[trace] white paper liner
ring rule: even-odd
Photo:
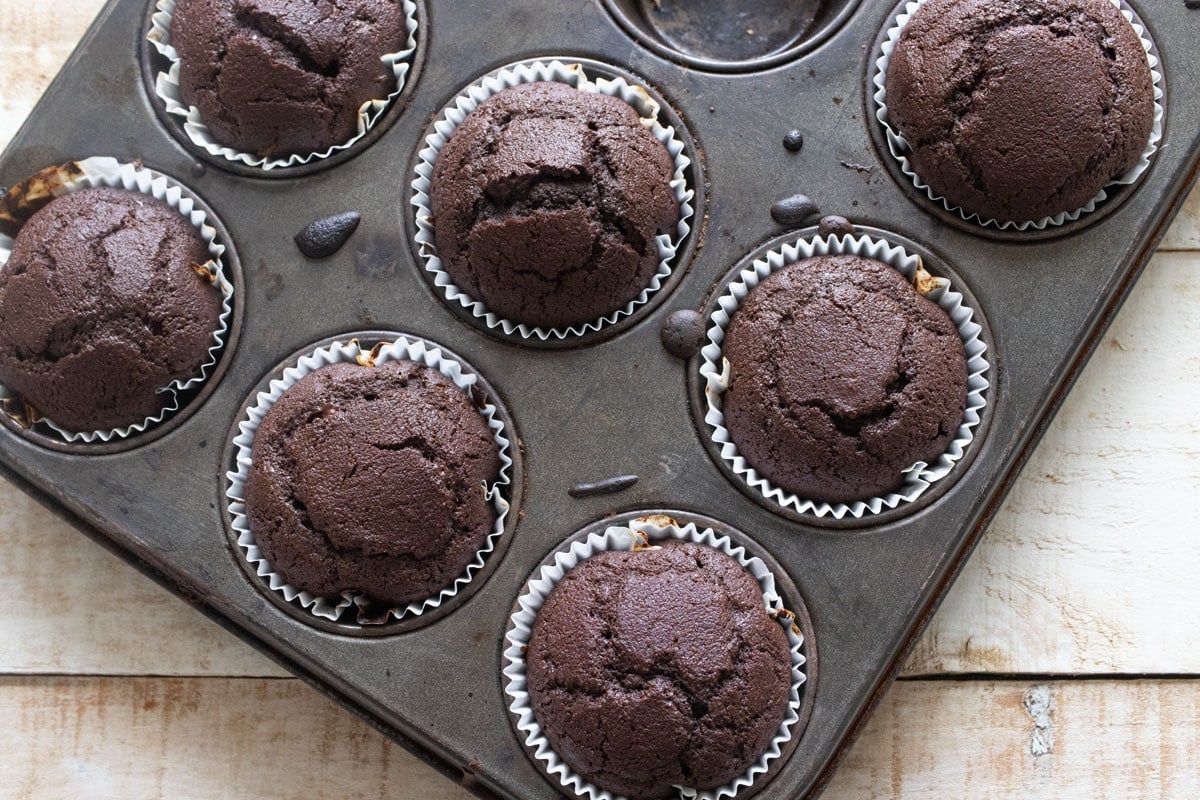
[[[987,402],[986,391],[990,385],[985,376],[990,367],[985,355],[988,346],[979,338],[982,330],[961,293],[953,290],[948,279],[934,278],[938,286],[924,296],[944,309],[961,334],[966,354],[968,374],[966,408],[956,436],[936,463],[917,462],[905,472],[905,481],[898,492],[851,503],[819,502],[798,497],[763,478],[739,452],[726,427],[721,403],[730,377],[730,367],[722,352],[722,342],[732,317],[749,293],[771,274],[792,263],[815,256],[850,254],[884,262],[912,281],[922,260],[899,246],[865,235],[801,239],[774,249],[743,270],[720,297],[708,321],[707,344],[702,348],[700,372],[706,400],[705,420],[722,458],[737,476],[763,496],[786,509],[818,517],[859,518],[917,500],[934,483],[949,475],[972,441]]]
[[[78,432],[68,430],[42,416],[33,427],[44,425],[67,442],[104,443],[134,435],[162,422],[180,408],[179,394],[190,390],[207,380],[225,345],[232,311],[234,288],[227,276],[223,259],[227,247],[219,240],[217,230],[207,222],[207,215],[184,191],[183,185],[161,173],[138,165],[123,163],[111,157],[90,157],[73,163],[82,173],[56,186],[51,193],[56,197],[91,188],[102,187],[119,188],[148,195],[165,203],[186,218],[199,232],[211,257],[209,267],[222,296],[222,310],[218,320],[219,326],[213,335],[213,343],[208,349],[208,360],[201,365],[199,375],[185,380],[175,380],[158,391],[170,397],[158,413],[138,423],[108,430]],[[0,233],[0,270],[6,265],[12,251],[13,239]],[[0,385],[0,400],[10,399],[15,395]]]
[[[775,580],[765,563],[729,539],[708,528],[698,529],[694,522],[681,527],[668,518],[656,516],[632,521],[627,525],[614,525],[556,552],[553,562],[543,567],[531,577],[518,600],[518,609],[511,617],[502,670],[510,709],[518,718],[517,727],[544,770],[570,792],[594,800],[626,800],[588,782],[569,767],[554,751],[543,733],[530,705],[526,684],[525,653],[537,613],[556,584],[574,567],[599,552],[609,550],[631,550],[644,538],[650,542],[666,539],[678,539],[712,547],[733,558],[757,580],[762,588],[765,608],[774,614],[784,610],[783,600],[775,586]],[[801,706],[800,690],[807,678],[803,670],[806,659],[802,652],[804,638],[787,614],[778,618],[787,631],[792,663],[792,680],[787,711],[777,734],[759,760],[730,784],[709,791],[677,786],[680,797],[701,800],[721,800],[734,797],[769,769],[793,734]]]
[[[155,93],[163,102],[168,113],[182,118],[185,132],[193,143],[211,155],[266,171],[297,166],[324,159],[353,147],[379,120],[387,109],[403,91],[417,45],[416,35],[418,27],[417,8],[413,0],[404,0],[403,6],[408,37],[403,50],[381,56],[381,60],[392,69],[397,87],[385,98],[370,100],[360,106],[358,113],[357,133],[349,140],[317,153],[294,154],[285,158],[266,158],[238,151],[217,141],[201,118],[199,109],[184,102],[180,89],[180,61],[177,51],[170,43],[170,27],[177,0],[157,0],[156,11],[151,20],[151,28],[146,37],[156,51],[170,62],[169,71],[156,74]]]
[[[905,27],[915,12],[927,0],[910,0],[903,7],[886,34],[880,54],[875,62],[874,85],[875,117],[883,127],[889,150],[913,185],[950,212],[957,213],[966,221],[1005,230],[1042,230],[1072,222],[1093,211],[1109,197],[1107,189],[1102,189],[1098,195],[1081,208],[1036,220],[1017,222],[982,218],[979,214],[965,210],[934,191],[916,172],[909,158],[912,149],[902,135],[890,123],[887,110],[885,80],[890,57]],[[1148,142],[1137,163],[1106,186],[1111,187],[1135,184],[1147,170],[1163,136],[1165,110],[1164,101],[1164,81],[1157,50],[1144,26],[1137,19],[1135,12],[1124,0],[1110,0],[1132,26],[1146,52],[1152,75],[1154,96],[1154,122]]]
[[[236,469],[226,472],[229,485],[226,492],[232,527],[238,536],[237,544],[259,577],[265,579],[272,591],[280,593],[287,602],[298,604],[315,616],[336,622],[351,605],[358,605],[361,613],[370,603],[363,593],[348,591],[336,598],[319,597],[290,585],[284,578],[273,570],[262,554],[250,530],[245,501],[245,486],[252,460],[252,447],[255,434],[271,406],[295,383],[312,372],[335,363],[356,361],[360,356],[373,355],[376,365],[399,359],[422,364],[443,374],[468,395],[479,377],[458,361],[422,341],[401,336],[377,349],[362,349],[357,340],[339,341],[318,349],[284,370],[281,377],[270,382],[267,389],[257,394],[255,402],[238,426],[239,433],[233,440]],[[384,618],[404,619],[420,615],[438,607],[461,591],[482,567],[504,531],[510,505],[503,495],[504,488],[510,485],[512,462],[509,438],[496,406],[486,402],[480,410],[488,425],[499,448],[501,466],[497,481],[486,488],[486,496],[492,503],[497,515],[491,532],[463,574],[431,597],[388,610]]]
[[[674,128],[663,123],[660,106],[641,86],[629,84],[624,78],[588,77],[582,64],[534,60],[512,65],[482,79],[462,92],[440,115],[418,156],[411,203],[415,212],[416,228],[415,239],[426,270],[434,276],[434,282],[450,304],[457,303],[491,329],[499,328],[507,335],[516,334],[525,339],[564,339],[580,336],[615,323],[646,304],[672,274],[674,259],[691,231],[689,220],[694,214],[692,203],[695,193],[688,185],[685,172],[692,163]],[[651,282],[632,302],[597,320],[561,328],[546,328],[518,323],[498,316],[458,287],[444,268],[436,250],[429,195],[435,162],[438,154],[459,124],[486,99],[516,85],[544,81],[552,81],[570,85],[582,91],[618,97],[637,109],[643,124],[666,148],[673,159],[675,168],[670,185],[680,206],[680,216],[675,236],[661,235],[656,238],[660,262]]]

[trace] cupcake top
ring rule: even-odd
[[[20,396],[37,411],[61,427],[73,431],[109,430],[141,422],[159,413],[171,395],[163,392],[171,383],[199,376],[220,325],[222,298],[216,285],[195,269],[212,258],[197,229],[176,210],[148,195],[112,188],[94,188],[61,195],[35,213],[17,232],[10,258],[0,273],[0,383]]]
[[[966,211],[1003,222],[1033,221],[1082,208],[1109,183],[1135,165],[1150,139],[1154,114],[1153,82],[1147,57],[1135,31],[1110,0],[926,0],[905,27],[890,59],[885,80],[888,118],[910,145],[913,170],[939,195]]]
[[[436,250],[456,286],[503,318],[535,326],[568,326],[596,320],[634,301],[649,284],[660,262],[655,236],[673,232],[681,212],[670,183],[675,168],[667,149],[641,123],[636,109],[620,99],[553,82],[539,82],[511,87],[480,104],[455,130],[436,158],[430,192]]]
[[[799,261],[770,275],[751,292],[732,317],[722,347],[732,372],[723,400],[724,423],[739,452],[761,476],[796,496],[820,502],[847,503],[887,494],[903,485],[903,472],[919,461],[932,462],[944,453],[963,419],[967,390],[966,356],[961,336],[946,312],[915,290],[898,271],[881,262],[855,256],[821,256]]]
[[[290,386],[270,408],[255,434],[245,496],[250,530],[271,567],[291,585],[320,597],[334,597],[348,591],[360,591],[377,603],[393,608],[433,596],[463,574],[490,532],[497,517],[486,491],[499,477],[499,448],[487,423],[468,395],[438,371],[409,361],[390,361],[371,367],[342,362],[316,370]]]
[[[170,41],[178,53],[180,89],[184,102],[199,109],[200,117],[217,141],[235,150],[261,157],[277,158],[323,152],[356,136],[360,106],[371,100],[386,98],[396,87],[395,75],[381,57],[402,50],[407,37],[405,14],[400,0],[178,0],[170,26]]]
[[[528,694],[535,717],[558,756],[590,783],[635,800],[674,796],[673,785],[709,790],[730,783],[760,759],[781,727],[789,700],[792,668],[788,642],[782,626],[767,614],[760,584],[734,560],[718,550],[694,543],[670,540],[651,550],[600,552],[577,565],[552,589],[534,621],[526,653]]]

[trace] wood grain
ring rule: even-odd
[[[10,800],[172,798],[398,798],[402,800],[467,800],[468,793],[395,747],[369,727],[296,681],[248,679],[0,678],[0,764],[5,764],[4,797]],[[821,800],[998,800],[1003,797],[1033,800],[1193,800],[1200,795],[1200,775],[1193,756],[1200,746],[1200,695],[1192,682],[1143,680],[1032,683],[1019,681],[950,682],[902,681],[892,690],[845,761]]]
[[[0,795],[9,800],[175,798],[201,800],[224,798],[378,798],[420,800],[467,800],[467,793],[400,749],[371,728],[296,680],[222,679],[0,678],[0,766]]]
[[[1200,673],[1200,582],[1200,550],[1195,546],[1200,530],[1194,505],[1200,494],[1200,311],[1200,254],[1172,253],[1155,256],[1030,460],[1016,486],[909,661],[908,673]]]
[[[286,673],[244,644],[8,484],[0,480],[0,596],[22,599],[8,604],[8,612],[0,616],[0,673],[19,674],[50,673],[121,675],[231,675],[282,676]]]
[[[1200,714],[1200,696],[1193,682],[1132,681],[1124,682],[1099,681],[1034,683],[1016,682],[917,682],[897,683],[850,752],[821,800],[1150,800],[1193,800],[1200,795],[1200,775],[1193,757],[1200,738],[1195,721]]]
[[[0,97],[0,150],[8,143],[104,4],[104,0],[60,0],[53,4],[53,13],[49,11],[47,3],[24,0],[0,0],[0,75],[4,76]]]

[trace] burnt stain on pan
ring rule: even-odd
[[[399,253],[403,245],[394,239],[383,235],[375,235],[359,240],[355,247],[354,254],[355,269],[359,275],[368,278],[387,278],[396,274]]]

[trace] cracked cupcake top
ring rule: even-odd
[[[272,568],[294,586],[321,597],[335,597],[346,591],[359,591],[391,608],[430,597],[462,575],[490,532],[497,516],[485,489],[499,478],[499,448],[483,416],[464,392],[438,371],[409,361],[389,361],[371,368],[342,362],[316,370],[289,387],[271,407],[255,435],[245,494],[251,533]]]
[[[1153,84],[1148,60],[1134,29],[1109,0],[929,0],[920,6],[904,29],[890,59],[885,81],[889,119],[910,144],[913,169],[937,193],[966,211],[1004,222],[1026,222],[1080,209],[1097,196],[1103,187],[1135,165],[1147,143],[1153,126]]]
[[[75,431],[108,430],[137,423],[162,411],[165,396],[161,391],[175,381],[198,377],[219,326],[222,301],[218,288],[193,268],[209,261],[209,252],[197,229],[177,211],[148,195],[112,188],[94,188],[66,194],[43,207],[18,230],[10,257],[0,274],[0,382],[62,428]]]
[[[507,89],[483,102],[455,130],[436,158],[430,192],[436,247],[445,269],[459,287],[499,316],[521,323],[542,326],[567,326],[596,320],[636,299],[650,282],[659,265],[656,235],[673,233],[681,212],[670,184],[675,166],[665,147],[640,122],[637,111],[619,98],[580,91],[564,84],[543,81]]]
[[[534,714],[556,753],[575,771],[598,786],[636,800],[674,796],[673,785],[709,790],[731,782],[762,757],[785,717],[791,685],[791,658],[784,628],[767,614],[760,584],[732,558],[712,548],[688,542],[666,541],[657,549],[600,552],[577,565],[553,588],[535,619],[526,654],[528,690]]]
[[[401,50],[406,37],[405,18],[401,0],[178,0],[171,22],[170,39],[180,58],[180,89],[184,102],[199,109],[201,118],[217,141],[244,153],[275,158],[320,152],[349,140],[357,133],[358,109],[369,100],[386,98],[395,88],[395,75],[380,57]]]
[[[751,292],[732,317],[722,347],[731,369],[730,382],[722,400],[725,425],[739,451],[762,477],[799,497],[820,502],[846,503],[882,495],[901,487],[904,471],[919,461],[931,462],[947,450],[963,418],[968,377],[963,339],[946,313],[910,286],[898,271],[879,261],[853,256],[824,256],[802,260],[773,273]]]

